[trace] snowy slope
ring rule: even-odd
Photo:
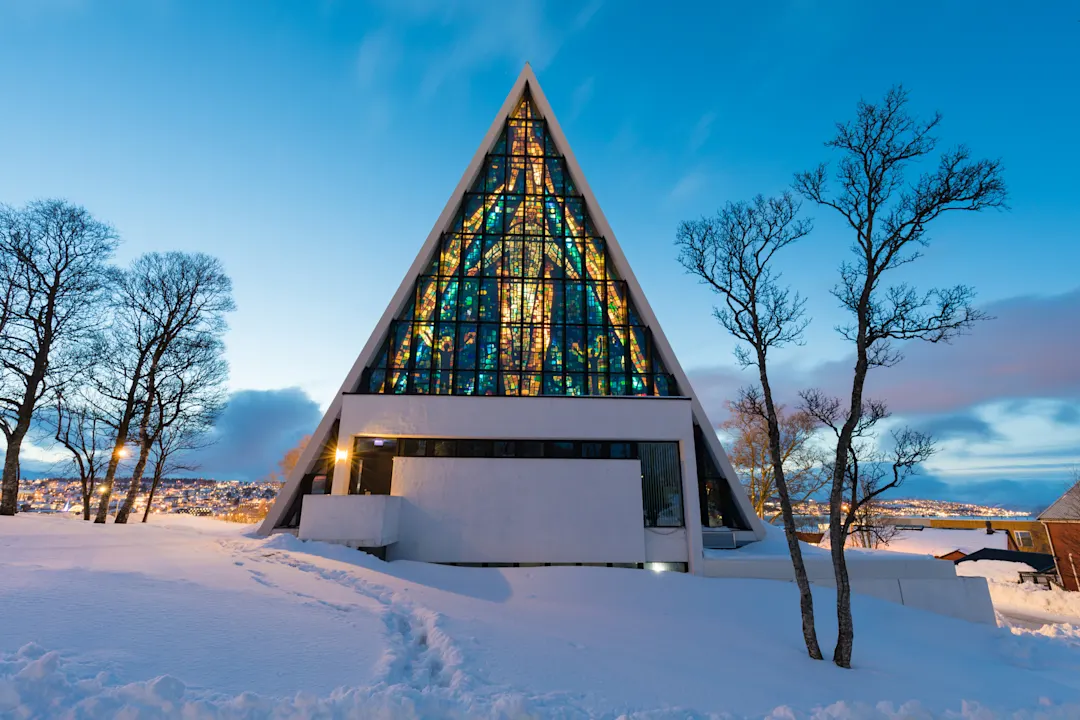
[[[155,517],[149,526],[94,526],[64,518],[20,515],[0,521],[0,717],[64,717],[107,718],[126,717],[483,717],[642,718],[733,717],[926,718],[967,711],[966,717],[1080,718],[1080,647],[1059,638],[970,624],[857,595],[855,671],[805,659],[798,628],[797,596],[791,584],[768,581],[705,579],[670,573],[594,568],[474,569],[381,562],[357,552],[280,535],[266,540],[246,536],[251,528],[192,518]],[[829,590],[815,590],[822,641],[827,648],[835,635]]]

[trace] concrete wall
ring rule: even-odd
[[[298,538],[347,544],[353,547],[381,547],[397,541],[401,499],[393,496],[377,495],[308,495],[303,498],[301,522],[298,533]]]
[[[450,458],[396,458],[392,494],[405,496],[413,507],[402,512],[415,519],[417,512],[437,517],[434,497],[442,493],[450,504],[442,510],[445,548],[436,548],[430,531],[413,539],[417,527],[403,517],[398,546],[388,556],[446,562],[644,562],[647,537],[643,520],[639,462],[613,461],[633,468],[634,483],[628,482],[629,468],[618,484],[600,487],[598,477],[607,473],[602,460],[514,460]],[[389,437],[678,441],[683,485],[685,531],[665,537],[648,537],[650,561],[688,562],[690,572],[701,572],[701,530],[691,401],[686,398],[463,397],[452,396],[345,395],[342,406],[339,447],[351,448],[350,436]],[[627,538],[602,539],[594,528],[621,527],[621,511],[635,502],[633,554]],[[528,513],[515,511],[516,519],[496,507],[521,507],[507,486],[542,494]],[[455,502],[454,497],[467,497],[472,505],[483,505],[491,516],[504,515],[512,521],[496,532],[491,517],[480,517]],[[427,488],[417,469],[406,469],[411,462],[459,463],[446,466]],[[347,486],[348,458],[335,465],[335,493]],[[465,518],[482,525],[483,533],[448,530]],[[480,484],[473,473],[456,470],[462,463],[471,463],[492,481]],[[530,538],[521,523],[532,520],[548,529]],[[567,499],[581,496],[597,503],[579,511]],[[585,543],[595,543],[595,552],[583,549]],[[604,493],[601,506],[597,488]],[[534,483],[545,489],[530,489]]]
[[[424,458],[396,457],[391,492],[403,500],[399,529],[399,541],[388,549],[388,559],[405,559],[432,562],[547,562],[556,563],[599,562],[638,563],[646,560],[639,461],[633,460],[512,459],[474,458]]]
[[[847,561],[852,593],[862,594],[944,615],[987,624],[995,624],[994,610],[985,578],[956,577],[953,563],[929,557],[917,556],[906,557],[896,553],[850,553]],[[785,555],[767,555],[745,554],[740,551],[715,551],[709,550],[704,561],[704,575],[711,577],[753,578],[795,581],[790,558]],[[826,553],[808,552],[804,547],[804,558],[810,583],[834,589],[835,581],[830,559]]]
[[[645,528],[645,561],[650,562],[687,562],[687,541],[685,528]]]

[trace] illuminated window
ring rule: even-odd
[[[593,223],[585,201],[567,171],[566,164],[526,91],[459,207],[405,307],[392,324],[374,362],[366,370],[362,391],[374,393],[480,395],[677,395],[673,379],[655,354],[652,337],[629,298],[626,283],[616,274],[608,256],[606,242]]]

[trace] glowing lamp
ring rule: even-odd
[[[336,452],[336,461],[342,461],[346,459],[348,455],[347,450],[338,448]]]

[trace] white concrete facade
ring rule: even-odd
[[[308,495],[303,498],[303,513],[297,535],[300,539],[340,543],[360,548],[381,547],[398,541],[401,498],[384,495],[348,495],[340,497],[329,495]]]
[[[399,541],[387,549],[387,558],[449,563],[640,563],[646,561],[640,470],[638,460],[502,459],[486,458],[419,458],[399,457],[395,458],[392,493],[403,500]],[[684,543],[681,560],[686,563],[687,553]]]
[[[478,439],[555,439],[678,442],[685,528],[645,528],[639,460],[448,458],[394,458],[391,494],[402,499],[398,542],[387,549],[387,558],[462,563],[635,563],[658,561],[689,563],[690,572],[700,572],[701,529],[691,401],[686,398],[465,397],[453,396],[347,395],[343,398],[338,445],[351,453],[351,437]],[[350,456],[336,462],[333,485],[335,494],[347,493]]]

